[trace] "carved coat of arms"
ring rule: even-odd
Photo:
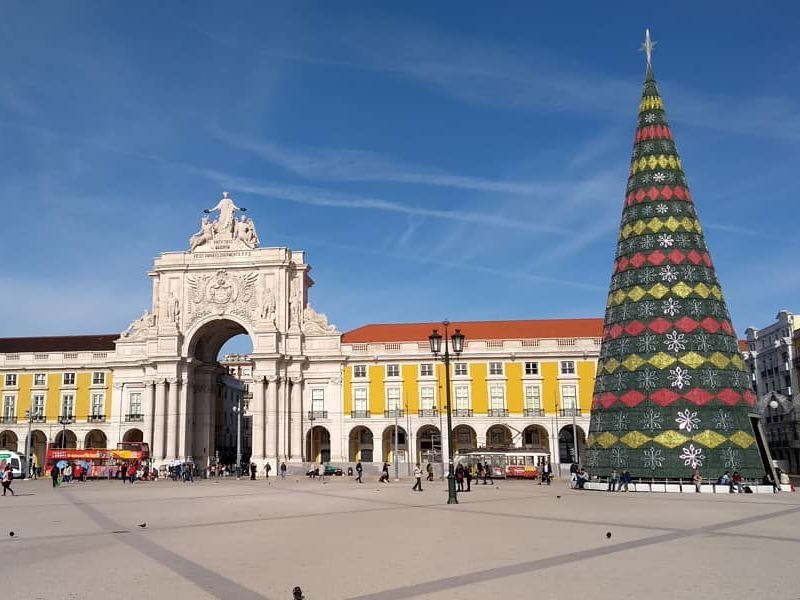
[[[251,320],[256,309],[255,292],[255,285],[259,275],[253,272],[243,273],[231,273],[222,269],[212,274],[194,275],[187,276],[187,280],[190,290],[189,298],[190,302],[189,312],[191,323],[210,314],[222,315],[226,313],[235,315]]]

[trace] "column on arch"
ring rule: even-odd
[[[278,420],[277,409],[278,395],[277,391],[279,378],[276,376],[271,376],[266,378],[267,383],[266,387],[265,414],[265,457],[277,460],[280,453],[278,449]],[[277,464],[272,464],[273,468],[277,468]]]
[[[188,460],[193,453],[193,412],[194,396],[190,379],[189,374],[185,372],[184,376],[177,385],[179,386],[179,391],[178,395],[179,403],[175,425],[178,431],[178,448],[176,452],[176,458],[183,460]]]
[[[253,405],[248,408],[252,418],[252,437],[251,444],[252,448],[251,461],[258,461],[259,464],[265,459],[265,442],[266,426],[264,401],[265,397],[264,384],[264,378],[260,375],[254,376],[252,384]]]
[[[172,460],[178,458],[177,448],[178,426],[178,378],[173,378],[168,380],[168,397],[166,413],[166,422],[167,438],[165,454],[165,458]]]
[[[153,440],[152,451],[153,455],[156,460],[161,460],[166,457],[165,434],[166,412],[166,398],[167,392],[165,379],[156,380],[155,391],[155,405],[153,411]]]
[[[277,452],[276,459],[279,461],[288,459],[288,393],[289,391],[288,380],[284,378],[279,378],[277,382],[277,387],[276,391],[277,397],[277,411],[276,426],[278,435],[277,442]]]
[[[302,429],[303,421],[302,417],[303,413],[302,399],[303,379],[299,377],[291,378],[291,393],[289,417],[291,425],[290,430],[290,458],[297,460],[302,460],[304,455],[303,448]]]
[[[144,416],[144,423],[143,440],[148,443],[151,449],[152,455],[155,459],[154,442],[154,382],[151,380],[144,380],[144,395],[142,412]]]

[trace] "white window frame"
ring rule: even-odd
[[[369,410],[369,392],[367,386],[358,386],[353,388],[353,405],[352,410],[355,412],[365,412]],[[363,398],[359,398],[359,393],[363,393]],[[363,406],[359,406],[359,402],[363,402]]]
[[[456,411],[463,410],[468,410],[471,408],[470,393],[470,385],[466,384],[456,384],[454,387],[454,402]],[[466,393],[459,393],[463,391]]]
[[[469,371],[468,370],[468,366],[466,362],[455,362],[454,365],[454,376],[468,376]]]
[[[535,384],[525,383],[524,388],[524,408],[528,410],[542,410],[541,387],[539,384]]]
[[[524,375],[529,376],[539,376],[539,361],[525,361],[524,366]]]
[[[396,385],[386,387],[386,407],[387,411],[403,411],[402,392],[401,387]]]
[[[560,373],[563,375],[576,375],[576,365],[574,360],[564,360],[560,362]]]
[[[45,394],[41,393],[33,393],[31,399],[31,416],[34,418],[43,418],[45,415],[46,398]]]
[[[567,410],[573,409],[577,409],[579,402],[578,387],[577,383],[563,383],[560,385],[561,405],[562,409]],[[570,397],[565,394],[565,389],[572,388],[574,391],[574,396],[568,405],[567,399]]]
[[[353,365],[353,378],[364,379],[367,377],[367,365],[362,364],[358,365]]]
[[[506,395],[505,384],[498,382],[493,382],[489,384],[489,406],[490,410],[506,410]],[[496,400],[498,396],[494,391],[499,390],[500,405],[496,407]]]
[[[105,392],[92,392],[90,402],[90,416],[105,416]],[[99,405],[99,410],[97,409]]]
[[[420,363],[419,368],[419,377],[434,377],[434,370],[433,363]]]
[[[60,416],[63,417],[75,418],[75,394],[71,392],[66,392],[61,394],[60,411]],[[64,409],[68,407],[69,411]]]
[[[33,387],[42,387],[46,386],[47,382],[47,373],[34,373],[33,380]],[[37,381],[38,378],[41,378],[41,382]]]
[[[419,389],[419,407],[424,410],[437,409],[436,386],[434,385],[421,385]],[[426,390],[430,390],[430,395],[424,394],[422,393]]]
[[[16,394],[3,394],[2,416],[5,418],[14,417],[16,416],[16,406],[17,398]]]
[[[106,382],[106,373],[103,371],[94,371],[92,374],[92,385],[100,385],[105,386]]]
[[[391,364],[387,364],[385,368],[386,378],[400,378],[400,365],[395,363]]]
[[[62,386],[75,386],[77,378],[76,372],[62,372]]]
[[[311,406],[312,412],[316,413],[320,413],[324,412],[325,399],[324,388],[316,387],[311,389]]]
[[[488,372],[489,376],[504,376],[504,366],[502,361],[492,361],[488,363]],[[499,372],[496,372],[498,364],[499,366]]]
[[[142,415],[142,391],[130,391],[128,397],[128,415]]]
[[[15,373],[6,373],[4,379],[5,387],[17,387],[18,383],[18,375]]]

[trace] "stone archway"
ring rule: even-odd
[[[383,451],[382,456],[383,461],[394,465],[395,457],[394,447],[395,439],[394,425],[390,425],[384,429],[382,436]],[[408,461],[408,436],[405,428],[398,426],[397,431],[398,442],[397,443],[397,462],[404,463]]]
[[[8,450],[14,452],[18,452],[18,440],[17,436],[14,432],[9,430],[4,431],[0,432],[0,449]]]
[[[442,443],[441,434],[437,426],[430,425],[424,425],[418,429],[416,436],[417,444],[417,461],[421,464],[441,464],[443,456],[442,451]]]
[[[305,454],[309,462],[325,464],[330,462],[331,458],[331,435],[327,428],[317,425],[310,431],[306,433],[306,450]]]
[[[567,425],[562,427],[559,433],[559,462],[563,464],[569,464],[573,462],[580,462],[583,458],[585,454],[585,447],[586,439],[583,429],[579,426],[575,426],[575,430],[577,434],[577,457],[575,453],[576,447],[573,435],[573,425]]]
[[[47,437],[45,433],[39,430],[33,430],[31,433],[31,451],[34,457],[35,465],[40,468],[44,468],[47,446]]]
[[[462,450],[470,450],[478,448],[477,439],[477,435],[475,431],[471,426],[460,424],[453,429],[454,445],[454,453],[457,453]]]
[[[103,448],[107,448],[107,439],[105,433],[102,431],[95,429],[86,434],[84,442],[84,448],[88,449]]]
[[[513,439],[513,435],[511,431],[506,425],[497,424],[487,428],[486,439],[486,447],[489,448],[505,449],[514,447]]]
[[[144,435],[141,429],[134,428],[126,431],[123,437],[123,442],[143,442],[144,438]]]
[[[522,447],[526,449],[535,450],[539,450],[549,453],[549,438],[547,430],[542,425],[529,425],[522,431]]]
[[[374,438],[372,431],[368,428],[364,426],[356,426],[351,431],[349,435],[349,447],[348,458],[349,462],[373,462],[374,458],[374,448],[373,444]]]
[[[62,448],[73,449],[77,448],[77,435],[71,430],[68,429],[64,430],[58,431],[54,439],[53,446],[55,448]]]

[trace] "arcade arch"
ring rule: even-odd
[[[374,437],[372,431],[368,428],[364,426],[356,426],[350,431],[349,438],[349,447],[348,458],[350,462],[373,462],[373,454],[374,448],[373,443]]]
[[[429,463],[434,464],[439,464],[442,460],[442,444],[441,435],[439,429],[432,425],[424,425],[418,429],[416,436],[417,444],[416,443],[417,460],[424,465]]]
[[[107,438],[104,432],[96,429],[86,433],[84,444],[84,448],[88,449],[103,448],[107,448]]]
[[[35,464],[39,467],[43,468],[45,463],[47,443],[47,436],[41,430],[33,430],[31,433],[31,450],[35,458]]]
[[[477,448],[477,435],[474,429],[468,425],[460,424],[453,429],[454,445],[454,452],[457,452],[461,450],[469,450]]]
[[[141,429],[135,428],[127,430],[123,436],[123,442],[144,442],[144,435]]]
[[[522,446],[524,449],[535,450],[540,450],[545,452],[549,452],[549,438],[547,430],[542,425],[529,425],[522,431]]]
[[[9,430],[4,431],[0,432],[0,449],[8,450],[14,452],[18,452],[18,440],[17,436],[14,432]]]
[[[513,436],[511,431],[506,425],[497,424],[492,426],[487,430],[486,437],[486,444],[487,448],[513,448]]]
[[[331,458],[331,436],[329,430],[323,426],[315,425],[312,430],[306,433],[306,444],[305,455],[310,462],[326,464],[330,462]]]
[[[73,449],[77,448],[77,439],[76,434],[71,430],[67,429],[58,432],[55,437],[53,445],[54,448],[64,448]]]
[[[390,425],[383,430],[382,438],[383,450],[383,461],[394,465],[395,454],[394,450],[395,438],[395,429],[394,425]],[[398,462],[403,463],[408,461],[408,436],[404,427],[397,426],[397,456]]]
[[[559,462],[563,464],[568,464],[574,462],[579,462],[585,456],[585,435],[583,429],[579,426],[575,426],[575,430],[577,434],[577,457],[575,454],[575,447],[572,424],[562,427],[559,433]]]

